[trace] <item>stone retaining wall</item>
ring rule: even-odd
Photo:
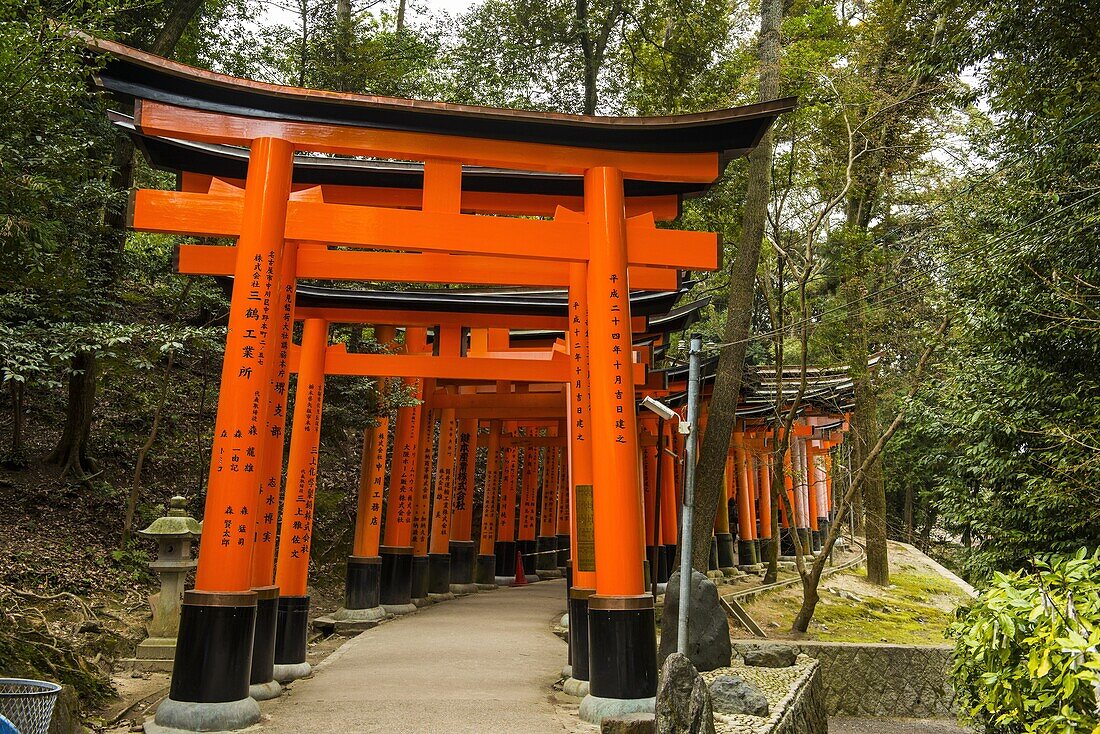
[[[811,668],[808,673],[802,677],[787,699],[782,702],[782,714],[770,734],[825,734],[828,730],[828,716],[824,698],[820,663]]]
[[[734,675],[757,687],[768,701],[770,709],[768,717],[760,717],[747,714],[725,714],[716,709],[714,715],[715,731],[719,734],[826,734],[827,720],[821,674],[821,663],[801,655],[793,666],[782,668],[748,667],[735,657],[732,667],[718,669],[701,674],[709,686],[719,675]]]
[[[956,711],[954,691],[948,683],[946,674],[951,658],[951,648],[947,646],[915,646],[892,644],[872,644],[838,643],[807,641],[775,643],[734,640],[733,649],[742,654],[746,649],[772,644],[785,644],[797,648],[799,652],[820,661],[821,688],[827,714],[860,717],[896,717],[927,718],[954,717]]]

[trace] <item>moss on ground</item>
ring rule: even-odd
[[[908,570],[892,573],[890,587],[878,588],[866,582],[866,572],[861,569],[836,575],[822,581],[819,591],[821,598],[806,637],[810,639],[837,642],[881,642],[930,645],[945,644],[944,631],[953,618],[953,608],[967,598],[955,584],[939,575]],[[801,603],[801,586],[795,587],[754,599],[747,607],[748,613],[774,637],[786,637]]]

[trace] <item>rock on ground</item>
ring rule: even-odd
[[[715,729],[711,697],[706,683],[701,676],[697,675],[691,693],[689,708],[689,726],[686,731],[690,734],[716,734]]]
[[[758,687],[737,676],[729,675],[721,675],[711,683],[709,688],[712,702],[712,706],[715,711],[725,714],[749,714],[754,716],[765,717],[769,715],[769,705],[767,699]]]
[[[716,585],[703,574],[693,570],[691,579],[689,605],[687,655],[697,671],[705,672],[730,665],[732,654],[729,624],[726,612],[720,605]],[[680,580],[680,573],[675,571],[669,579],[661,619],[661,643],[658,658],[659,665],[677,649],[677,634]]]
[[[797,648],[789,645],[777,644],[759,645],[743,651],[743,658],[746,665],[758,667],[783,668],[794,665],[798,652]]]
[[[655,710],[656,734],[715,734],[713,711],[707,683],[685,656],[674,652],[667,657],[660,671]]]
[[[698,673],[686,656],[674,652],[666,658],[660,669],[655,705],[657,734],[680,734],[688,730],[690,722],[689,717],[690,699]]]

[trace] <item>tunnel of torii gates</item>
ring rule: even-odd
[[[366,429],[356,525],[343,614],[352,619],[405,610],[424,595],[468,591],[516,573],[516,549],[542,571],[567,568],[573,677],[590,685],[580,713],[594,721],[608,708],[651,707],[657,683],[653,596],[647,592],[646,559],[658,581],[667,576],[675,543],[683,450],[679,432],[637,408],[645,395],[683,404],[684,373],[652,369],[674,333],[689,327],[703,303],[675,306],[687,286],[681,273],[717,269],[721,250],[716,234],[656,227],[679,216],[682,199],[706,191],[731,159],[747,154],[794,99],[671,117],[613,118],[506,110],[307,90],[256,83],[189,67],[110,42],[87,39],[105,57],[96,83],[133,106],[133,116],[113,114],[154,167],[177,173],[177,191],[136,191],[129,220],[133,229],[205,238],[177,248],[177,271],[222,277],[231,295],[195,586],[184,597],[170,692],[146,730],[225,730],[246,727],[260,718],[254,697],[274,695],[283,681],[305,674],[308,563],[325,375],[350,375],[403,382],[418,402]],[[716,522],[717,564],[752,563],[771,528],[768,456],[767,376],[762,372],[731,444],[727,488],[741,545],[734,548],[728,511]],[[830,520],[829,451],[844,429],[843,377],[824,375],[820,400],[809,399],[797,426],[788,491],[795,513],[784,524],[810,535]],[[301,285],[299,281],[357,281],[512,288],[495,292],[464,290],[359,291]],[[351,353],[328,339],[332,323],[369,325],[387,353]],[[284,475],[284,434],[289,376],[297,372],[297,387]],[[296,321],[302,322],[300,345],[292,344]],[[485,483],[476,493],[479,460]]]

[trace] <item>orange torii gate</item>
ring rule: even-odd
[[[778,114],[794,106],[790,100],[710,113],[636,120],[505,111],[276,87],[200,71],[109,42],[90,41],[111,56],[97,79],[104,87],[134,99],[134,126],[141,135],[249,148],[243,195],[212,187],[205,191],[137,191],[132,212],[132,226],[143,230],[237,239],[229,323],[204,520],[209,540],[201,544],[195,589],[186,593],[169,698],[159,706],[154,726],[188,730],[226,730],[251,725],[260,715],[249,689],[257,599],[254,578],[255,527],[265,492],[259,467],[267,466],[265,430],[276,425],[274,387],[286,311],[277,307],[280,294],[295,288],[297,248],[286,242],[403,251],[569,263],[570,343],[564,371],[555,358],[523,367],[540,370],[539,381],[568,381],[571,387],[572,504],[574,508],[576,576],[595,587],[587,602],[592,692],[581,705],[582,717],[598,721],[608,708],[651,707],[656,685],[653,597],[645,594],[640,557],[644,544],[631,352],[629,267],[711,269],[717,266],[717,241],[713,234],[657,229],[652,212],[627,217],[626,180],[708,184],[718,177],[724,159],[749,152]],[[372,203],[333,203],[310,189],[294,191],[295,151],[424,161],[419,209]],[[545,171],[583,179],[583,208],[557,207],[551,220],[463,213],[463,166]],[[417,354],[406,357],[399,372],[390,355],[349,355],[325,354],[324,370],[356,369],[377,377],[428,377],[433,367]],[[447,378],[478,379],[469,363],[448,365]],[[321,342],[322,320],[300,313],[310,327],[311,343]],[[599,463],[578,456],[577,446],[599,448]],[[312,466],[312,456],[291,450],[303,466]]]

